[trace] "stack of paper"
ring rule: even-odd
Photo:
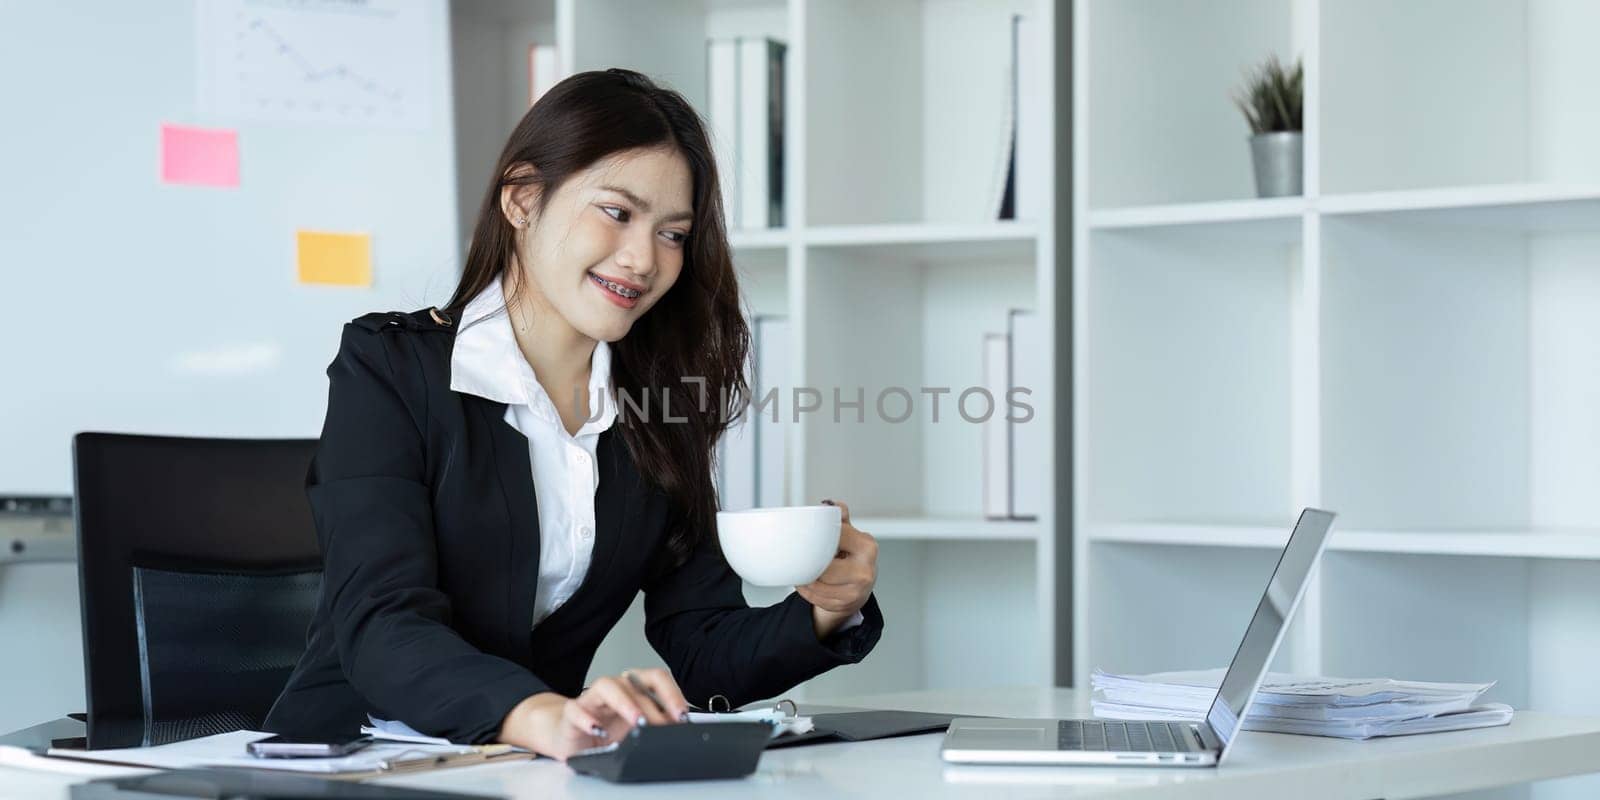
[[[1247,714],[1243,729],[1357,739],[1504,725],[1512,719],[1512,708],[1503,704],[1478,704],[1478,700],[1494,683],[1434,683],[1386,679],[1353,679],[1292,676],[1272,673],[1267,676]],[[1111,719],[1197,721],[1204,719],[1223,677],[1224,669],[1117,676],[1097,669],[1092,676],[1094,716]]]

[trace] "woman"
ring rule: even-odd
[[[550,90],[511,133],[479,215],[461,282],[445,309],[367,315],[348,325],[329,371],[330,395],[323,435],[306,482],[325,562],[322,591],[305,652],[264,724],[271,731],[312,736],[354,732],[370,714],[459,742],[509,742],[557,758],[616,740],[637,724],[669,724],[719,695],[733,705],[776,695],[835,666],[860,661],[878,640],[884,623],[874,596],[877,542],[851,525],[845,508],[838,555],[820,578],[773,607],[750,609],[717,544],[711,454],[748,390],[741,377],[749,340],[726,238],[715,162],[702,125],[686,100],[635,72],[617,69],[573,75]],[[597,647],[642,589],[648,639],[672,671],[644,669],[583,683]]]

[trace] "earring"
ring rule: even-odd
[[[523,225],[527,222],[526,218],[521,216],[516,216],[513,221],[515,225],[519,227]]]

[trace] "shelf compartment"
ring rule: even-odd
[[[1230,663],[1279,558],[1275,551],[1218,547],[1175,548],[1133,543],[1103,543],[1089,550],[1089,606],[1094,610],[1087,634],[1093,661],[1085,668],[1134,673],[1225,667]],[[1304,608],[1293,621],[1271,669],[1275,671],[1295,672],[1293,641],[1305,615]]]
[[[1600,55],[1588,34],[1600,26],[1600,6],[1580,0],[1475,0],[1397,3],[1386,0],[1321,2],[1322,175],[1324,192],[1352,192],[1527,182],[1600,180],[1600,155],[1591,144],[1600,137],[1600,104],[1589,77],[1600,71]]]
[[[1011,48],[1011,14],[1024,12],[1039,22],[1032,27],[1047,41],[1046,2],[1027,0],[970,3],[941,0],[876,0],[868,4],[843,0],[811,0],[803,4],[808,52],[804,70],[806,219],[812,224],[946,222],[973,223],[995,219],[1005,176],[1007,148],[1006,110]],[[1050,58],[1049,49],[1040,47],[1040,58]]]
[[[1350,529],[1404,530],[1589,529],[1600,527],[1600,516],[1587,499],[1600,475],[1600,423],[1591,412],[1600,401],[1600,322],[1591,311],[1600,301],[1600,273],[1591,256],[1600,244],[1600,218],[1592,219],[1589,232],[1543,232],[1426,211],[1325,219],[1322,393],[1323,503],[1339,512]]]
[[[1294,60],[1294,4],[1280,0],[1232,0],[1194,4],[1177,0],[1129,3],[1118,0],[1088,0],[1077,5],[1088,17],[1075,22],[1085,29],[1078,42],[1087,49],[1088,108],[1094,110],[1077,124],[1086,127],[1088,152],[1080,168],[1087,170],[1088,207],[1102,209],[1147,205],[1245,199],[1255,197],[1247,123],[1228,97],[1244,79],[1245,70],[1275,53],[1287,63]]]
[[[1231,225],[1092,232],[1088,282],[1087,380],[1078,392],[1087,396],[1087,486],[1083,502],[1091,522],[1221,520],[1250,524],[1277,520],[1290,510],[1291,435],[1290,420],[1292,304],[1300,253],[1299,225],[1273,226],[1265,237],[1254,222]]]
[[[1038,604],[1038,570],[1034,546],[1027,542],[903,541],[882,541],[879,553],[879,577],[875,592],[885,616],[884,635],[870,657],[859,664],[842,666],[803,684],[805,698],[840,696],[860,692],[904,691],[908,687],[931,689],[983,686],[987,688],[1048,683],[1046,653],[1042,650]]]
[[[558,0],[558,15],[571,18],[571,53],[562,56],[571,59],[572,72],[620,67],[637,70],[678,91],[704,116],[708,108],[707,38],[769,37],[785,41],[789,38],[787,4],[782,0],[759,2],[724,2],[720,0],[670,0],[666,2],[638,3],[627,0]]]
[[[927,689],[1041,685],[1050,681],[1040,635],[1037,552],[1032,543],[1023,541],[980,542],[880,540],[878,579],[874,591],[885,618],[884,634],[868,659],[834,669],[784,694],[798,700],[859,692],[904,691],[912,687]],[[642,594],[601,644],[589,672],[590,678],[617,674],[629,668],[666,666],[644,637],[644,598]],[[794,590],[790,587],[758,587],[746,584],[743,595],[752,608],[778,604]]]
[[[831,496],[848,501],[859,516],[976,519],[982,516],[982,430],[979,424],[965,420],[956,407],[963,390],[983,386],[983,334],[1006,332],[1008,308],[1034,308],[1038,273],[1032,260],[1007,263],[925,263],[907,260],[903,250],[845,247],[816,249],[808,252],[804,380],[822,395],[823,409],[801,417],[806,466],[799,498],[805,502]],[[835,422],[832,392],[852,401],[859,387],[866,402],[863,411],[843,410]],[[968,413],[981,416],[981,402],[969,399]],[[912,403],[906,418],[905,395],[890,392],[897,388],[909,393]],[[878,397],[885,397],[884,416],[877,409]],[[923,389],[945,389],[936,397]]]
[[[1498,682],[1485,700],[1504,702],[1526,709],[1530,695],[1530,655],[1528,645],[1533,569],[1528,561],[1486,558],[1352,553],[1330,553],[1323,563],[1323,674],[1354,677],[1384,677],[1429,681]]]

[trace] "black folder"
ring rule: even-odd
[[[786,734],[773,739],[767,745],[768,749],[804,744],[818,744],[832,742],[853,742],[945,731],[953,719],[961,715],[889,710],[864,710],[859,711],[805,714],[813,720],[814,730],[801,734]]]

